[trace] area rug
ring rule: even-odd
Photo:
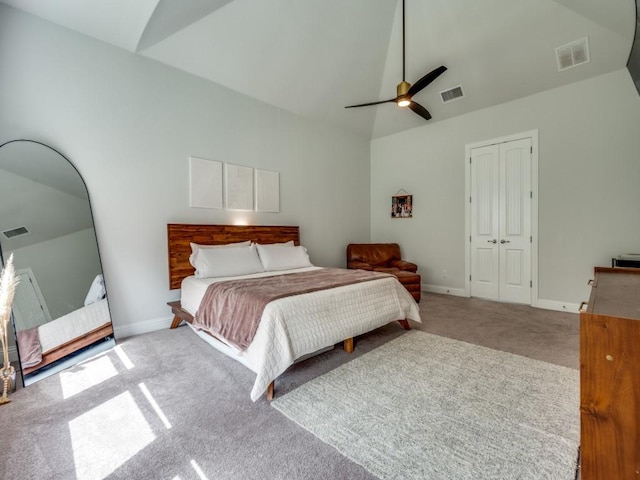
[[[575,478],[579,438],[579,371],[418,331],[411,331],[307,383],[272,402],[273,407],[381,479],[456,479],[538,479],[571,480]]]

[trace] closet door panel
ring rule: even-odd
[[[498,249],[499,221],[498,209],[499,205],[499,149],[497,144],[472,150],[472,159],[471,166],[472,170],[471,207],[472,212],[471,243],[472,252],[471,256],[472,266],[472,295],[479,297],[491,299],[498,299],[499,291]]]
[[[530,202],[531,180],[531,139],[524,139],[501,144],[499,157],[500,169],[500,206],[499,223],[500,227],[499,282],[499,299],[504,301],[529,304],[531,299],[531,273],[530,264],[531,236]]]

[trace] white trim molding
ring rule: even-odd
[[[151,319],[141,322],[137,322],[134,324],[119,326],[113,324],[114,334],[116,340],[137,335],[148,333],[155,331],[169,328],[172,322],[173,317],[169,316],[170,317],[162,317]]]
[[[538,308],[557,311],[572,313],[579,313],[579,309],[580,305],[574,303],[551,300],[538,299],[536,307]]]
[[[425,284],[421,284],[421,290],[425,292],[450,295],[462,297],[469,297],[468,293],[464,289],[445,286]]]
[[[552,300],[540,299],[532,299],[534,304],[531,305],[535,308],[570,313],[579,313],[579,309],[580,305],[575,303]],[[426,284],[422,284],[420,289],[424,292],[449,295],[470,298],[467,291],[462,288],[454,288],[445,286]],[[486,300],[481,298],[477,297],[482,300]]]
[[[538,283],[539,279],[538,264],[538,152],[538,129],[469,144],[465,145],[465,199],[465,244],[465,296],[469,297],[471,293],[471,282],[469,278],[471,273],[471,255],[469,238],[471,234],[471,206],[469,200],[471,189],[471,166],[469,161],[472,149],[484,146],[514,141],[530,137],[532,146],[531,163],[531,190],[532,194],[531,205],[531,234],[532,238],[531,253],[531,306],[536,307],[538,302]]]

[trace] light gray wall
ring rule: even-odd
[[[537,129],[539,134],[539,299],[553,303],[577,304],[588,299],[587,279],[591,279],[594,265],[610,265],[612,255],[640,251],[640,98],[626,68],[615,72],[449,120],[439,122],[373,141],[371,157],[371,219],[372,241],[399,241],[408,260],[419,263],[423,284],[464,290],[465,232],[465,145]],[[401,188],[414,195],[414,216],[411,220],[390,219],[390,198]],[[448,278],[442,278],[442,270],[447,270]]]
[[[84,301],[93,280],[101,272],[101,268],[96,247],[95,232],[90,228],[41,243],[3,253],[7,259],[10,253],[14,253],[14,262],[16,269],[31,268],[37,281],[52,318],[55,319],[84,306]]]
[[[369,177],[370,144],[368,140],[306,120],[205,81],[0,5],[0,140],[31,138],[54,146],[75,164],[86,182],[92,204],[116,336],[151,330],[171,317],[166,302],[178,299],[178,291],[168,290],[166,223],[175,222],[278,224],[300,225],[302,240],[316,265],[344,266],[346,243],[370,240]],[[188,159],[190,155],[280,172],[281,213],[244,213],[188,207]]]

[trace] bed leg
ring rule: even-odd
[[[266,393],[266,398],[268,401],[272,401],[274,397],[275,391],[275,381],[273,381],[268,385]]]
[[[171,324],[170,329],[174,329],[178,327],[182,322],[182,319],[176,315],[176,317],[175,315]]]
[[[354,346],[353,337],[352,337],[344,340],[344,351],[347,353],[353,353],[354,350]]]
[[[398,321],[402,327],[406,330],[411,330],[411,327],[408,321],[409,320],[404,319],[402,320],[398,320]]]

